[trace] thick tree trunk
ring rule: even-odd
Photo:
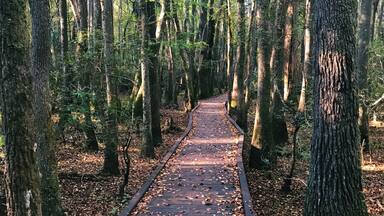
[[[304,216],[368,216],[362,188],[357,121],[357,101],[355,79],[355,34],[357,2],[352,0],[337,1],[331,0],[315,0],[314,5],[314,63],[314,125],[311,150],[310,172],[304,210]]]
[[[57,171],[57,162],[55,152],[55,143],[53,128],[53,123],[51,119],[49,80],[49,74],[51,69],[50,18],[50,8],[48,0],[30,0],[30,6],[32,18],[32,41],[31,60],[32,58],[31,70],[33,79],[34,101],[34,112],[36,131],[37,155],[37,159],[41,180],[42,211],[43,215],[64,215],[61,206],[59,190],[59,185]]]
[[[267,23],[268,17],[269,0],[259,0],[257,4],[256,18],[258,34],[260,37],[258,40],[257,54],[258,74],[258,88],[255,115],[255,120],[251,145],[250,160],[250,166],[253,168],[261,168],[263,165],[263,159],[269,159],[272,163],[274,160],[274,144],[272,135],[270,107],[271,95],[270,91],[271,87],[271,74],[269,62],[269,46],[268,42],[270,36],[268,32],[268,27]]]
[[[3,118],[3,130],[5,137],[5,148],[6,154],[5,163],[5,172],[7,212],[7,216],[22,215],[34,215],[38,216],[42,215],[41,204],[40,185],[40,181],[34,149],[33,111],[32,107],[33,99],[31,92],[32,86],[30,72],[28,67],[29,63],[29,45],[30,39],[26,29],[28,29],[26,10],[26,1],[14,0],[1,1],[0,8],[0,41],[1,45],[0,62],[1,69],[0,78],[3,82],[0,86],[1,101]],[[29,205],[25,205],[28,201]]]
[[[118,139],[117,114],[118,95],[117,94],[117,81],[116,76],[113,75],[113,58],[114,54],[113,45],[113,40],[114,36],[113,31],[113,0],[104,0],[103,11],[103,24],[104,46],[104,68],[106,87],[106,99],[107,103],[106,112],[106,119],[104,123],[105,146],[104,155],[104,160],[103,173],[114,175],[120,174],[118,157],[117,150],[119,140]]]
[[[141,154],[143,157],[147,157],[151,158],[154,157],[154,144],[152,138],[152,129],[151,100],[151,96],[148,65],[147,53],[147,49],[149,45],[148,36],[149,36],[147,27],[149,21],[147,7],[147,0],[140,0],[140,16],[141,38],[141,73],[142,81],[143,103],[143,118],[142,139]]]
[[[367,78],[368,72],[368,54],[370,41],[371,29],[372,4],[372,0],[364,0],[361,4],[360,11],[360,15],[358,25],[359,32],[358,33],[358,49],[357,54],[356,65],[358,81],[358,85],[360,94],[359,109],[359,119],[358,119],[360,135],[360,145],[364,145],[364,150],[369,150],[369,124],[368,109],[367,98],[369,93],[368,90],[368,82]]]
[[[286,0],[278,0],[276,9],[275,26],[273,32],[273,38],[275,42],[274,46],[272,48],[272,53],[270,65],[271,65],[271,71],[274,75],[273,101],[272,124],[272,131],[274,140],[277,146],[281,146],[288,141],[288,133],[283,106],[284,84],[283,79],[284,69],[283,65],[284,59],[283,60],[284,52],[283,54],[284,40],[284,29],[285,15],[286,5],[285,7]]]
[[[161,91],[159,79],[159,61],[158,57],[160,46],[159,42],[162,24],[157,24],[155,5],[155,1],[146,0],[146,12],[148,20],[146,30],[148,41],[149,39],[148,45],[149,55],[148,59],[149,61],[147,67],[149,74],[149,78],[151,97],[151,122],[152,140],[155,146],[159,145],[162,141],[160,119],[160,111],[161,95]],[[156,33],[158,28],[159,33],[157,37]]]

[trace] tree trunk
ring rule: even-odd
[[[247,128],[247,115],[245,106],[244,89],[244,83],[245,63],[246,57],[245,53],[246,37],[246,26],[245,9],[244,0],[238,0],[239,9],[238,10],[239,23],[238,30],[237,65],[237,69],[234,73],[231,100],[230,104],[232,113],[234,113],[236,117],[236,121],[242,129],[243,128],[246,132]]]
[[[167,104],[177,104],[176,83],[176,78],[174,68],[175,70],[174,54],[174,50],[171,45],[173,43],[172,30],[172,14],[171,4],[168,0],[163,3],[165,4],[166,36],[167,42],[170,44],[165,48],[165,52],[167,57],[167,67],[168,75],[166,93],[166,100]]]
[[[290,92],[290,78],[292,71],[291,57],[292,53],[293,45],[294,23],[294,19],[296,8],[296,0],[287,0],[288,5],[287,7],[285,20],[284,41],[284,52],[283,59],[284,75],[283,73],[284,79],[284,92],[283,97],[284,101],[288,101],[288,99]]]
[[[30,72],[28,67],[29,63],[29,47],[30,39],[27,31],[28,27],[26,12],[26,1],[13,0],[1,1],[0,8],[0,41],[2,45],[0,56],[0,63],[1,69],[0,78],[2,82],[0,89],[3,120],[3,130],[5,137],[5,149],[6,153],[5,164],[5,173],[7,212],[7,216],[22,215],[31,215],[42,216],[40,188],[40,181],[34,149],[33,111],[32,107],[33,99],[31,92],[32,86]],[[28,201],[29,205],[25,205]]]
[[[162,141],[160,121],[160,110],[161,94],[161,90],[159,80],[159,61],[158,57],[160,46],[159,40],[160,36],[161,28],[161,24],[157,24],[155,5],[155,1],[146,0],[146,12],[148,20],[146,30],[148,41],[148,47],[149,53],[146,53],[149,55],[148,59],[149,61],[147,67],[149,74],[149,78],[151,97],[151,122],[152,140],[155,146],[159,145]],[[157,29],[159,29],[159,36],[156,35]]]
[[[360,15],[358,25],[359,32],[358,33],[358,49],[357,54],[356,65],[358,81],[358,85],[360,94],[359,109],[359,116],[358,123],[359,121],[360,141],[360,145],[364,145],[364,150],[369,150],[369,124],[368,109],[367,98],[369,93],[367,76],[368,74],[368,54],[370,41],[371,29],[372,2],[373,0],[364,0],[361,4],[360,11]]]
[[[49,80],[49,74],[51,70],[50,17],[50,8],[48,0],[30,0],[30,6],[32,18],[32,45],[31,56],[32,62],[31,67],[31,71],[33,79],[34,101],[34,112],[36,131],[37,155],[37,159],[41,180],[42,211],[43,215],[64,215],[61,206],[59,190],[59,185],[57,171],[57,161],[55,153],[55,149],[53,125],[51,118]]]
[[[82,103],[82,108],[84,116],[84,124],[82,125],[82,129],[84,132],[86,140],[84,147],[88,150],[97,151],[98,149],[98,144],[96,136],[94,129],[94,125],[92,121],[92,116],[90,104],[90,72],[89,63],[86,59],[86,55],[88,43],[87,41],[88,27],[88,23],[87,0],[72,0],[73,11],[79,11],[75,14],[77,14],[76,19],[79,26],[77,34],[76,55],[77,59],[76,66],[77,72],[82,75],[79,82],[82,89],[86,93],[81,97]]]
[[[270,108],[271,94],[270,95],[271,83],[271,75],[269,63],[269,45],[268,43],[270,36],[268,32],[268,23],[267,25],[268,16],[269,0],[259,0],[257,4],[256,18],[258,35],[259,35],[257,50],[258,78],[258,86],[255,115],[255,120],[251,145],[250,160],[250,166],[253,168],[260,168],[263,166],[263,162],[262,158],[271,160],[269,162],[274,162],[274,145],[272,135]]]
[[[278,0],[276,9],[275,26],[273,32],[274,45],[272,48],[272,54],[270,63],[271,67],[271,70],[274,75],[273,101],[272,122],[272,131],[274,140],[277,146],[281,146],[288,141],[288,132],[286,123],[285,118],[283,106],[284,84],[283,80],[284,68],[283,50],[284,44],[284,29],[285,15],[286,5],[285,7],[286,0]]]
[[[147,157],[151,158],[154,157],[154,144],[152,138],[152,128],[151,101],[151,96],[149,76],[148,62],[147,55],[147,49],[149,45],[149,38],[148,40],[149,35],[147,27],[149,22],[147,6],[147,0],[140,0],[140,15],[141,37],[141,71],[142,81],[143,103],[143,118],[142,139],[141,154],[143,157]]]
[[[314,124],[311,151],[310,173],[308,181],[308,187],[305,201],[304,216],[368,216],[362,188],[357,121],[357,101],[355,81],[355,33],[357,2],[352,0],[337,1],[331,0],[316,0],[314,4],[314,62]]]
[[[381,1],[381,5],[380,10],[378,14],[377,30],[375,30],[376,36],[378,38],[383,38],[384,36],[384,27],[383,23],[384,15],[384,1]]]
[[[69,120],[71,114],[68,106],[70,105],[71,101],[71,94],[73,89],[70,87],[72,83],[73,78],[70,69],[68,65],[68,13],[67,0],[59,0],[59,5],[60,27],[60,45],[61,45],[60,49],[61,71],[63,79],[63,83],[61,92],[62,94],[62,100],[60,106],[61,106],[60,119],[60,128],[64,133],[65,125]]]
[[[376,15],[378,11],[379,0],[370,0],[371,4],[370,8],[371,7],[372,8],[370,14],[370,32],[370,40],[373,41],[374,39],[375,31],[376,19]],[[366,2],[364,1],[362,1],[362,4]]]
[[[213,86],[210,82],[212,76],[211,65],[213,49],[215,29],[215,22],[213,18],[214,9],[213,0],[202,0],[201,5],[202,3],[202,13],[201,17],[200,26],[201,39],[206,45],[202,52],[202,64],[199,71],[199,80],[200,98],[207,98],[213,95]]]
[[[304,113],[305,111],[307,82],[307,78],[310,73],[311,65],[311,34],[310,25],[312,12],[311,8],[312,0],[306,0],[305,9],[304,31],[303,41],[304,47],[304,58],[303,62],[302,81],[298,110],[299,112]]]
[[[103,24],[104,46],[104,75],[105,73],[106,95],[107,106],[106,109],[106,119],[104,123],[104,136],[105,141],[104,160],[103,173],[114,175],[120,174],[119,165],[119,161],[117,151],[117,147],[119,144],[117,124],[117,106],[118,102],[117,93],[117,81],[116,76],[113,75],[113,58],[114,54],[113,45],[113,4],[112,0],[104,0],[103,15]]]

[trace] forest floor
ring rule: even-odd
[[[305,194],[306,190],[307,178],[309,174],[309,164],[310,154],[309,154],[312,130],[311,126],[305,126],[299,130],[297,142],[298,146],[297,154],[299,159],[297,162],[294,177],[291,188],[291,192],[283,192],[281,189],[284,181],[284,177],[288,174],[291,166],[292,144],[280,149],[279,152],[281,155],[278,160],[276,168],[271,170],[253,170],[247,169],[247,177],[253,202],[254,211],[261,216],[294,216],[302,215]],[[371,216],[384,216],[384,124],[371,124],[371,129],[370,133],[372,150],[371,153],[364,153],[364,157],[365,163],[363,167],[363,191],[365,195],[368,210]],[[248,133],[245,138],[248,145],[244,147],[244,152],[248,151],[252,133]],[[254,116],[253,113],[249,115],[249,125],[253,125]],[[290,136],[290,142],[292,142],[292,125],[288,124]],[[247,154],[243,154],[244,161],[248,160]]]
[[[58,150],[57,154],[58,160],[58,169],[62,200],[63,207],[67,215],[86,216],[94,216],[115,215],[120,209],[141,186],[146,180],[152,171],[174,143],[177,138],[179,138],[186,128],[188,120],[185,112],[171,109],[162,109],[161,112],[163,122],[171,117],[174,122],[174,126],[178,129],[167,133],[163,134],[163,143],[154,150],[156,155],[154,159],[144,159],[139,156],[141,140],[136,131],[130,131],[129,133],[132,137],[132,143],[128,149],[131,159],[131,164],[129,182],[125,189],[126,196],[122,199],[116,199],[119,186],[122,182],[122,176],[114,177],[103,176],[99,174],[103,164],[103,151],[96,153],[85,152],[82,147],[84,140],[82,133],[75,131],[68,131],[66,134],[66,142],[58,144]],[[4,158],[0,156],[0,198],[4,193]],[[120,142],[124,143],[128,137],[128,133],[122,133],[127,130],[120,126]],[[123,173],[124,165],[122,148],[119,148],[119,157],[121,170]],[[1,209],[5,206],[4,201],[0,203]],[[2,154],[0,149],[0,155]]]

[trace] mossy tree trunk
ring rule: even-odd
[[[0,57],[1,70],[0,77],[2,81],[0,88],[3,117],[3,130],[5,137],[5,149],[6,153],[5,164],[6,198],[7,206],[7,215],[11,216],[18,215],[22,216],[33,215],[42,216],[40,186],[40,181],[34,147],[35,143],[33,125],[33,108],[32,110],[33,98],[31,92],[32,86],[29,68],[29,47],[30,39],[27,31],[28,27],[26,12],[26,1],[22,0],[9,0],[0,2],[0,42],[2,46]],[[25,205],[28,201],[29,205]]]
[[[53,128],[53,123],[51,119],[50,99],[49,78],[49,74],[51,70],[51,60],[50,25],[50,8],[48,0],[30,0],[30,7],[32,18],[32,31],[31,70],[33,79],[34,99],[34,112],[36,131],[37,155],[39,171],[41,175],[42,215],[57,215],[59,216],[64,214],[61,206],[58,177],[57,172],[57,164],[55,143]]]
[[[147,0],[140,0],[140,16],[141,38],[141,71],[142,83],[143,105],[143,118],[142,135],[141,156],[150,158],[154,157],[154,145],[152,137],[152,129],[151,124],[152,126],[151,103],[151,96],[149,76],[148,66],[147,51],[149,44],[148,38],[149,38],[148,30],[147,28],[149,20],[148,16],[149,16],[147,8]]]

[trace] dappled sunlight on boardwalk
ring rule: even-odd
[[[238,137],[233,131],[232,127],[225,116],[224,101],[226,97],[221,97],[202,101],[200,107],[194,112],[193,119],[193,129],[192,133],[179,147],[177,151],[156,179],[147,193],[134,211],[132,215],[243,215],[241,195],[236,157]]]

